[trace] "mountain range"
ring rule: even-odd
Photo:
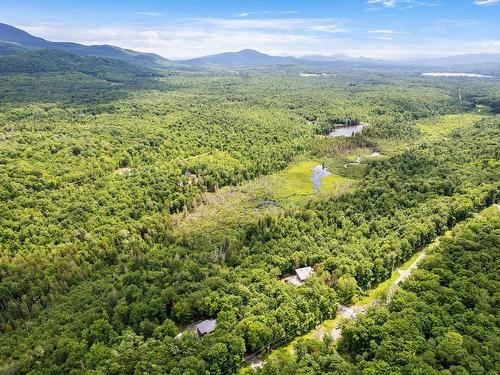
[[[44,49],[55,49],[83,56],[91,56],[108,58],[112,58],[128,62],[133,64],[145,66],[153,68],[159,68],[169,64],[168,60],[158,55],[149,53],[143,53],[108,45],[94,45],[88,46],[76,43],[68,42],[52,42],[32,35],[22,30],[6,24],[0,23],[0,56],[33,50]]]
[[[32,35],[22,30],[6,24],[0,23],[0,57],[41,50],[59,50],[81,56],[90,56],[120,60],[132,64],[150,68],[162,68],[176,66],[206,66],[211,65],[234,66],[281,65],[321,66],[332,67],[342,66],[347,67],[436,67],[442,69],[455,66],[479,67],[493,64],[500,65],[500,54],[473,54],[405,61],[396,61],[380,60],[362,57],[352,57],[341,54],[327,56],[321,55],[309,55],[300,57],[286,56],[273,56],[250,49],[246,49],[236,52],[226,52],[190,59],[172,61],[153,53],[144,53],[109,45],[93,45],[89,46],[71,42],[52,42]]]

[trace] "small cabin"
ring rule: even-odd
[[[208,319],[210,320],[205,320],[201,322],[195,326],[197,334],[201,337],[205,335],[214,331],[216,327],[216,319]]]
[[[312,267],[308,266],[308,267],[299,268],[294,270],[295,271],[295,275],[289,276],[281,280],[285,283],[290,284],[297,286],[301,285],[307,279],[314,273],[314,271]]]
[[[314,272],[312,267],[308,266],[309,267],[306,267],[295,269],[295,273],[296,273],[298,279],[302,282],[303,282],[310,277],[313,273]]]

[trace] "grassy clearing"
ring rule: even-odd
[[[215,193],[204,194],[203,204],[197,207],[191,212],[174,216],[174,225],[183,233],[211,233],[218,232],[229,234],[240,229],[244,224],[266,215],[277,215],[285,208],[294,208],[302,206],[310,200],[319,198],[313,191],[311,176],[313,168],[318,165],[323,163],[319,160],[304,156],[292,163],[285,169],[272,175],[265,176],[249,181],[237,187],[226,187]],[[369,158],[363,158],[360,164],[351,164],[344,168],[345,163],[353,162],[360,156],[371,154],[374,150],[367,148],[356,148],[341,154],[335,152],[333,157],[326,157],[324,160],[328,169],[335,174],[322,179],[319,197],[324,198],[332,196],[339,196],[350,190],[355,180],[360,178],[364,172]],[[410,143],[406,142],[383,140],[379,145],[379,150],[382,154],[379,159],[389,157],[419,143],[440,140],[457,128],[472,126],[485,116],[477,114],[444,115],[436,119],[422,121],[416,125],[422,134]],[[390,282],[394,277],[394,273],[389,280],[381,284],[362,299],[378,298],[386,292]],[[410,265],[413,258],[408,261]]]
[[[275,207],[260,207],[255,197],[242,191],[239,188],[230,187],[222,189],[215,193],[208,193],[203,195],[203,199],[204,203],[190,211],[182,214],[174,215],[173,220],[177,232],[186,234],[195,232],[206,233],[223,232],[229,234],[232,230],[236,230],[244,224],[254,220],[260,216],[276,213],[279,208]]]
[[[286,204],[288,201],[296,203],[304,202],[316,196],[313,190],[312,179],[312,174],[313,168],[321,163],[314,160],[303,160],[292,164],[282,171],[274,175],[264,177],[254,181],[248,185],[246,190],[254,194],[263,198],[278,200],[282,204]],[[344,177],[333,174],[322,179],[320,191],[320,196],[340,195],[350,188],[352,181]]]
[[[338,175],[331,175],[323,178],[320,193],[321,196],[329,196],[334,195],[338,196],[343,194],[347,192],[351,188],[353,181],[345,177]]]
[[[367,295],[362,297],[358,299],[357,304],[364,305],[368,305],[373,303],[374,301],[379,300],[385,296],[389,290],[399,277],[399,273],[397,271],[393,271],[390,278],[383,282],[378,284],[376,288],[370,290]],[[418,258],[419,253],[416,254]]]
[[[378,140],[380,151],[384,156],[393,156],[421,143],[439,141],[444,139],[453,131],[459,128],[471,127],[472,126],[483,119],[485,115],[474,113],[469,114],[456,114],[440,116],[436,118],[432,118],[420,121],[415,126],[419,131],[420,133],[417,137],[410,141],[401,142],[401,140],[394,139],[382,140]]]
[[[351,188],[353,181],[342,176],[334,175],[323,178],[319,196],[314,193],[311,179],[313,167],[321,163],[313,160],[300,160],[293,163],[284,170],[272,175],[262,177],[249,181],[238,187],[225,187],[215,193],[207,193],[203,195],[203,204],[186,213],[175,215],[173,219],[176,229],[185,234],[197,232],[210,233],[219,232],[228,234],[240,228],[246,223],[253,221],[262,216],[279,214],[283,208],[301,206],[310,200],[320,197],[337,196],[346,192]]]
[[[461,127],[471,126],[480,121],[485,116],[477,114],[458,114],[456,115],[450,115],[442,116],[436,120],[428,120],[418,123],[417,127],[421,132],[423,140],[428,141],[433,141],[441,139],[450,134],[454,130]]]
[[[313,196],[312,181],[311,183],[312,170],[317,163],[313,161],[301,161],[291,165],[282,171],[276,174],[264,177],[253,183],[248,185],[248,189],[255,194],[272,199],[284,200],[288,198],[300,199],[302,197]]]

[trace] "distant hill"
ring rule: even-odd
[[[482,54],[468,54],[449,56],[445,57],[422,59],[412,61],[412,63],[417,63],[422,65],[435,66],[447,66],[460,65],[483,64],[500,64],[500,54],[480,53]]]
[[[314,55],[304,56],[300,58],[291,56],[274,56],[266,54],[250,49],[245,49],[237,52],[229,52],[210,55],[192,59],[175,61],[176,63],[188,65],[221,65],[232,66],[279,65],[291,65],[335,67],[341,66],[356,67],[371,67],[396,65],[390,62],[361,57],[355,58],[339,54],[330,56]]]
[[[361,57],[352,57],[347,55],[341,54],[335,54],[333,55],[310,55],[302,56],[302,59],[305,60],[319,62],[356,62],[377,63],[389,63],[386,61],[369,58]]]
[[[229,52],[210,55],[192,59],[176,61],[177,63],[191,65],[204,65],[208,64],[219,65],[265,65],[288,64],[303,64],[304,61],[295,57],[290,57],[272,56],[250,49],[246,49],[236,52]]]
[[[12,55],[24,52],[27,50],[15,43],[7,42],[0,41],[0,56]]]
[[[109,45],[96,45],[88,46],[76,43],[68,42],[52,42],[32,35],[22,30],[6,24],[0,23],[0,55],[5,55],[18,53],[22,50],[45,49],[56,49],[84,56],[93,56],[118,59],[134,64],[150,67],[159,68],[168,65],[169,61],[156,54],[138,52]]]
[[[303,59],[313,61],[331,61],[348,60],[353,58],[351,57],[343,54],[325,55],[321,55],[318,54],[314,55],[305,55],[301,57]]]
[[[427,67],[457,68],[461,67],[468,70],[479,70],[488,72],[497,71],[500,64],[500,54],[468,54],[436,58],[415,59],[410,61],[391,61],[360,57],[351,57],[343,54],[323,55],[309,55],[300,57],[286,56],[274,56],[250,49],[245,49],[235,52],[227,52],[190,59],[170,61],[156,54],[139,52],[108,45],[93,45],[89,46],[71,42],[53,42],[32,35],[20,29],[0,22],[0,56],[6,56],[38,50],[60,50],[82,56],[90,56],[116,59],[136,65],[151,68],[164,68],[176,66],[179,70],[184,68],[174,63],[185,65],[184,69],[191,69],[198,65],[202,70],[204,65],[238,66],[292,65],[323,67],[372,68],[421,69]]]
[[[112,81],[114,80],[118,81],[141,77],[154,77],[154,71],[146,67],[140,67],[121,60],[91,56],[83,56],[59,50],[43,49],[37,49],[35,50],[28,50],[12,55],[0,55],[0,74],[32,74],[62,72],[78,72]]]
[[[475,54],[454,56],[430,59],[422,59],[410,61],[396,61],[384,60],[362,57],[353,57],[341,54],[327,55],[308,55],[300,57],[286,56],[273,56],[250,49],[245,49],[237,52],[228,52],[204,56],[196,58],[184,60],[177,60],[176,63],[193,66],[209,65],[236,66],[277,65],[295,65],[325,67],[374,68],[382,68],[415,69],[432,66],[436,67],[463,66],[467,65],[469,70],[474,63],[477,67],[495,64],[500,64],[500,54]]]

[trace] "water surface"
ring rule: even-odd
[[[313,168],[312,180],[313,186],[313,191],[317,194],[319,194],[322,180],[323,178],[331,175],[332,173],[330,172],[325,168],[321,165],[318,165]]]
[[[366,126],[367,125],[361,124],[357,125],[347,126],[340,126],[336,127],[333,131],[328,134],[329,137],[349,137],[353,134],[361,132]]]

